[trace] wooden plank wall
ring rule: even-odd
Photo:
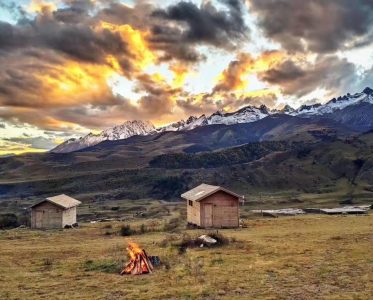
[[[62,228],[62,217],[63,209],[59,207],[48,202],[44,202],[37,206],[32,209],[31,214],[31,224],[32,228]]]
[[[74,207],[64,210],[62,217],[62,227],[64,227],[66,225],[71,225],[77,222],[76,217],[77,211],[77,207]]]
[[[224,227],[238,227],[239,223],[239,202],[237,198],[233,196],[222,191],[220,191],[204,199],[200,202],[201,206],[201,227],[206,226],[204,221],[206,217],[204,207],[205,204],[213,204],[213,227],[219,228]]]
[[[200,211],[201,213],[200,207],[200,203],[195,201],[193,201],[193,206],[190,206],[189,204],[189,200],[186,201],[187,207],[187,222],[193,224],[198,225],[196,226],[201,226],[201,216]]]

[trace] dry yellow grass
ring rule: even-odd
[[[161,232],[149,233],[130,238],[145,248],[150,255],[158,255],[170,265],[169,270],[163,267],[158,269],[152,275],[134,276],[122,276],[97,270],[87,271],[86,264],[90,259],[94,263],[102,263],[106,261],[117,261],[126,257],[125,247],[129,239],[115,235],[105,235],[104,224],[83,224],[83,228],[59,231],[36,231],[28,229],[17,229],[0,232],[0,299],[183,299],[372,299],[373,253],[373,216],[314,216],[306,216],[272,219],[261,219],[248,221],[248,228],[220,231],[225,235],[238,240],[224,247],[208,249],[188,249],[184,255],[179,255],[176,249],[169,247],[160,247],[159,242],[169,234]],[[201,231],[187,231],[194,235]],[[113,222],[114,231],[118,224]]]

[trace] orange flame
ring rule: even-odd
[[[127,263],[124,267],[121,273],[121,275],[128,274],[136,275],[152,273],[153,269],[153,266],[148,257],[145,251],[146,250],[141,249],[136,243],[130,242],[129,243],[127,249],[128,253],[130,257],[130,262]]]
[[[137,254],[143,253],[141,252],[143,251],[139,246],[139,245],[133,242],[129,242],[128,247],[126,248],[131,259],[135,259]]]

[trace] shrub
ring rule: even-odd
[[[123,225],[122,227],[121,225],[120,231],[120,235],[123,236],[132,236],[130,235],[134,234],[134,231],[131,229],[130,225]]]
[[[206,234],[217,241],[216,245],[225,245],[229,244],[230,241],[228,237],[225,236],[221,233],[217,231],[212,231],[214,232],[209,232]]]
[[[145,224],[141,224],[140,229],[140,233],[143,234],[147,232],[147,229]]]
[[[30,215],[28,214],[22,214],[17,216],[18,225],[22,225],[30,227],[31,223],[30,225]]]
[[[41,263],[42,265],[45,269],[49,269],[53,266],[54,262],[52,258],[44,258]]]
[[[0,215],[0,229],[14,228],[19,226],[18,220],[16,215],[11,213],[7,214]]]

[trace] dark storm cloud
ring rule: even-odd
[[[28,35],[28,30],[5,22],[0,21],[0,55],[1,55],[7,51],[11,51],[18,48],[26,46],[31,40],[31,39]]]
[[[41,43],[43,43],[48,47],[66,54],[76,59],[84,61],[100,63],[104,63],[106,54],[119,55],[127,52],[127,46],[121,38],[119,33],[115,33],[105,30],[99,33],[95,32],[89,27],[82,25],[70,25],[72,24],[61,25],[54,23],[49,26],[43,26],[40,32]]]
[[[333,52],[345,48],[350,48],[372,42],[373,16],[373,1],[369,0],[311,0],[307,1],[291,0],[282,0],[278,1],[266,0],[248,0],[250,11],[255,13],[258,17],[260,26],[268,37],[279,43],[286,49],[292,51],[310,51],[320,53],[324,53]]]
[[[271,84],[279,85],[283,93],[290,95],[303,96],[313,91],[318,88],[323,88],[331,92],[336,91],[344,91],[345,88],[350,86],[355,80],[356,70],[355,65],[349,62],[345,59],[340,59],[335,56],[319,56],[314,63],[302,63],[289,59],[278,64],[259,74],[260,79]]]
[[[96,4],[94,3],[97,1],[93,0],[64,0],[63,2],[67,5],[72,9],[83,11],[88,11],[94,8]]]
[[[202,58],[190,45],[201,44],[211,45],[221,48],[230,49],[236,46],[241,41],[246,38],[249,31],[244,21],[241,1],[237,0],[220,0],[220,2],[226,6],[227,10],[217,10],[215,6],[210,2],[203,2],[200,7],[190,2],[183,1],[163,9],[155,10],[152,14],[153,17],[161,21],[152,27],[152,35],[150,40],[154,47],[166,51],[170,57],[165,57],[165,60],[174,57],[189,61],[195,61]]]
[[[273,68],[271,68],[267,70],[261,74],[261,79],[270,83],[275,84],[280,84],[295,81],[306,75],[306,70],[304,70],[293,61],[291,60],[286,60],[279,65]]]
[[[72,24],[59,22],[53,18],[46,17],[34,21],[30,24],[26,25],[12,25],[4,22],[0,22],[0,50],[7,51],[13,51],[18,48],[33,47],[52,49],[56,51],[69,56],[73,59],[97,63],[104,63],[106,55],[110,54],[120,56],[128,53],[126,44],[121,38],[119,34],[105,30],[97,32],[85,24]]]
[[[94,19],[108,22],[119,25],[124,24],[130,24],[135,27],[141,29],[147,29],[151,23],[150,15],[155,9],[153,5],[144,1],[137,1],[133,8],[122,4],[118,2],[114,1],[105,1],[106,6],[101,9],[97,13],[94,17]]]

